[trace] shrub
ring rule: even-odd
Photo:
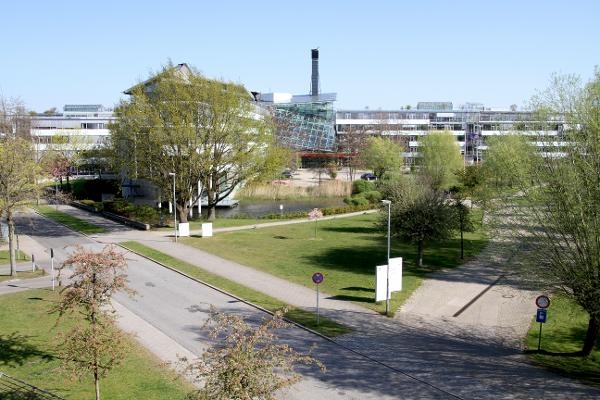
[[[370,202],[361,194],[353,196],[349,199],[350,203],[349,202],[350,205],[359,206],[366,206],[370,205]]]
[[[375,204],[380,202],[382,198],[382,194],[378,191],[374,190],[370,191],[369,191],[361,193],[362,196],[366,199],[372,204]]]
[[[357,194],[365,192],[374,191],[376,187],[374,182],[370,181],[362,180],[357,180],[353,182],[352,194]]]

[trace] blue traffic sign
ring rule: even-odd
[[[319,272],[317,272],[312,275],[312,279],[315,284],[319,284],[323,282],[324,278],[323,274]]]
[[[536,322],[543,323],[545,323],[547,319],[547,310],[543,308],[541,308],[537,310],[536,317]]]

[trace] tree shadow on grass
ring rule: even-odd
[[[375,241],[381,239],[375,234],[380,234],[381,238],[381,231],[377,226],[372,227],[356,226],[323,226],[319,228],[324,231],[344,233],[348,233],[361,234],[369,235],[369,238],[373,238]]]
[[[4,365],[11,366],[21,366],[28,360],[31,358],[39,358],[45,361],[50,361],[54,359],[54,355],[38,349],[38,347],[27,342],[32,338],[15,332],[12,333],[7,335],[0,335],[0,366]]]
[[[360,291],[368,292],[370,293],[374,293],[375,291],[376,290],[372,288],[358,287],[347,287],[345,288],[341,288],[341,290]]]
[[[373,303],[374,301],[374,296],[365,297],[365,296],[342,295],[341,295],[337,295],[328,297],[326,298],[334,300],[350,301],[360,303]],[[363,288],[359,289],[363,291]]]

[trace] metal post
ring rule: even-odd
[[[389,274],[390,268],[390,259],[391,237],[391,200],[382,200],[382,203],[387,205],[388,209],[388,221],[387,244],[387,258],[386,281],[386,316],[390,316],[390,278]]]
[[[540,323],[539,335],[538,340],[538,351],[542,350],[541,349],[541,345],[542,329],[543,324],[541,321]]]
[[[319,286],[317,283],[316,288],[316,311],[317,325],[319,325]]]
[[[176,212],[177,214],[176,201],[176,188],[175,183],[176,173],[170,171],[169,175],[173,177],[173,204],[174,224],[174,232],[175,242],[177,242],[177,219]]]
[[[52,248],[50,249],[51,259],[51,265],[52,283],[52,289],[54,292],[55,288],[55,280],[54,261],[54,253]]]
[[[35,266],[36,268],[35,261],[35,257],[33,253],[32,255],[32,272],[35,272]]]

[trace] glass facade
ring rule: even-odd
[[[294,102],[290,103],[279,103],[270,105],[278,127],[278,139],[280,143],[295,150],[306,151],[334,151],[336,146],[335,121],[335,113],[332,101],[314,101],[301,103]]]

